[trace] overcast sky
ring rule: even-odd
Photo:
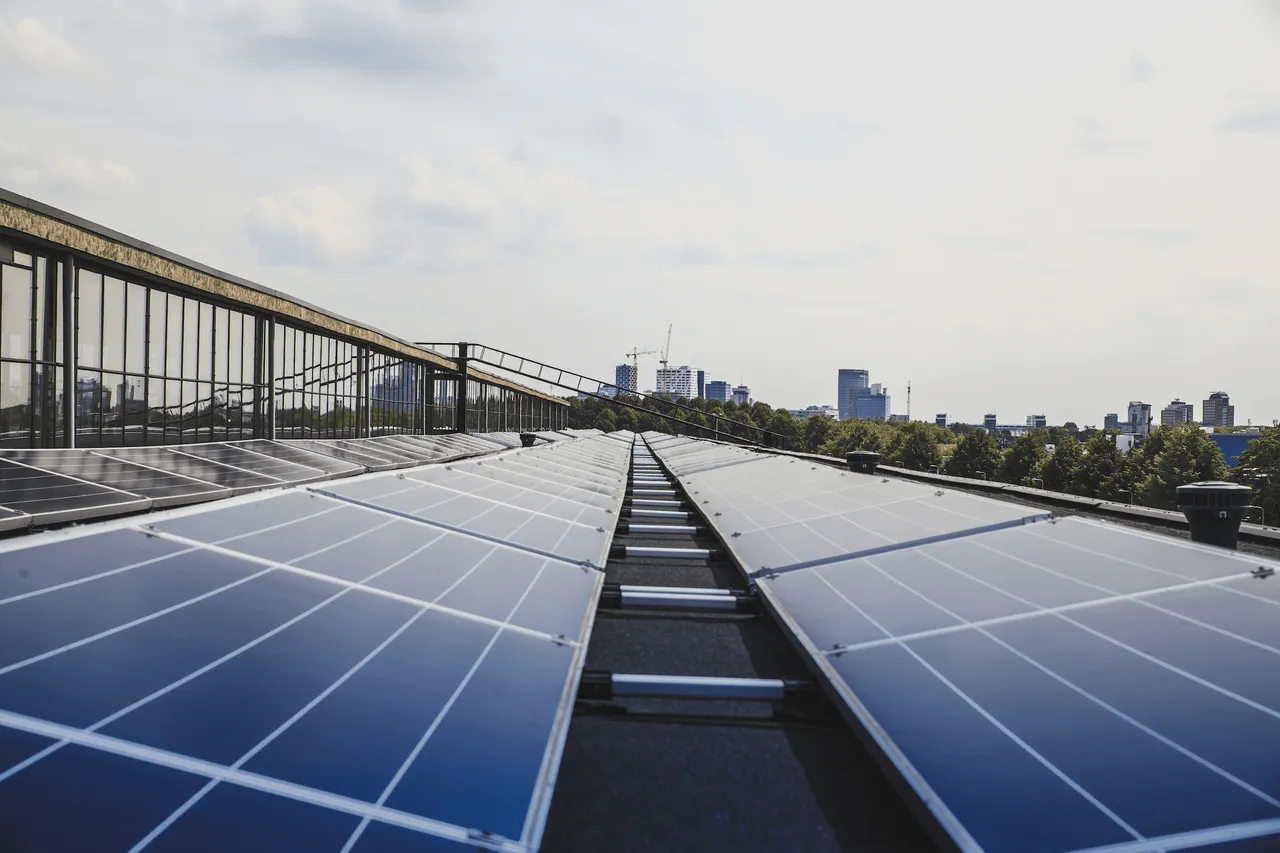
[[[752,388],[754,398],[785,407],[836,402],[836,369],[866,367],[905,413],[905,383],[913,382],[912,415],[1021,422],[1031,412],[1092,425],[1131,400],[1200,402],[1214,389],[1231,393],[1239,422],[1280,419],[1280,4],[1273,2],[802,2],[354,0],[129,0],[0,0],[0,185],[410,339],[477,340],[605,378],[629,348],[659,349],[672,322],[671,360]],[[656,356],[646,356],[641,377],[651,385]]]

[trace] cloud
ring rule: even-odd
[[[1280,98],[1258,99],[1247,106],[1238,108],[1218,123],[1217,128],[1221,134],[1252,134],[1267,135],[1280,133]]]
[[[88,157],[76,151],[43,145],[36,147],[25,146],[0,138],[0,183],[16,190],[34,193],[50,192],[59,196],[69,191],[116,192],[133,180],[133,172],[126,166],[104,158]]]
[[[1180,229],[1153,229],[1118,227],[1097,229],[1084,232],[1086,236],[1099,239],[1140,243],[1155,245],[1176,245],[1192,243],[1196,240],[1196,235],[1189,231]]]
[[[1130,81],[1137,83],[1149,82],[1154,76],[1156,71],[1155,67],[1148,58],[1141,54],[1136,53],[1131,56],[1128,69],[1128,77]]]
[[[74,46],[51,31],[37,20],[27,18],[13,24],[0,20],[0,62],[9,59],[44,72],[65,73],[79,72],[87,68],[89,64],[85,58]]]
[[[1094,154],[1145,149],[1149,144],[1146,140],[1120,138],[1111,135],[1109,131],[1097,121],[1086,118],[1077,119],[1075,127],[1077,149]]]
[[[380,78],[447,77],[464,76],[475,69],[474,51],[452,36],[416,22],[422,19],[390,20],[378,17],[372,10],[356,10],[338,6],[308,4],[298,19],[288,26],[268,28],[243,37],[237,52],[243,61],[261,69],[282,70],[327,68]],[[247,22],[239,18],[227,28],[241,29]]]
[[[295,189],[282,197],[262,196],[254,201],[245,226],[248,237],[262,262],[268,264],[312,266],[329,263],[344,263],[356,261],[368,254],[372,243],[370,225],[366,213],[337,191],[327,186],[313,186]]]

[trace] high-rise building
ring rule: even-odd
[[[675,367],[658,368],[656,372],[657,392],[662,395],[686,399],[691,399],[694,395],[696,389],[694,373],[687,364]]]
[[[865,388],[855,390],[853,417],[860,419],[868,419],[886,421],[890,419],[891,401],[887,390],[882,390],[882,385],[878,383]]]
[[[742,385],[732,388],[732,401],[739,406],[743,406],[748,404],[750,400],[750,390],[748,386]]]
[[[721,381],[711,381],[706,383],[705,387],[706,391],[706,399],[718,401],[722,403],[728,402],[732,396],[732,388],[729,382]]]
[[[995,430],[997,425],[997,414],[984,414],[983,425],[986,430]]]
[[[787,410],[790,415],[796,419],[807,419],[811,417],[828,417],[835,418],[837,415],[837,410],[833,407],[829,405],[812,405],[800,410]]]
[[[615,385],[617,388],[630,393],[636,393],[638,389],[638,372],[630,363],[618,363],[615,369]]]
[[[1194,423],[1194,405],[1176,399],[1167,406],[1161,410],[1161,424],[1173,426]]]
[[[935,422],[937,426],[946,427],[948,426],[948,413],[940,413],[935,415]]]
[[[838,374],[838,384],[837,407],[840,419],[856,417],[856,395],[859,390],[867,389],[869,385],[869,372],[864,369],[839,369]]]
[[[700,369],[696,371],[696,384],[697,398],[701,399],[705,399],[705,371]]]
[[[1118,413],[1109,413],[1104,416],[1104,430],[1120,430],[1120,425],[1119,417]]]
[[[1152,418],[1152,405],[1137,401],[1130,401],[1128,408],[1128,421],[1130,425],[1130,432],[1135,435],[1145,436],[1149,434]]]
[[[1212,392],[1208,399],[1204,400],[1202,406],[1203,426],[1234,426],[1234,406],[1230,404],[1230,399],[1228,393],[1221,391]]]
[[[1027,427],[1031,429],[1042,429],[1047,427],[1047,419],[1045,415],[1041,414],[1033,414],[1027,416],[1026,423]]]

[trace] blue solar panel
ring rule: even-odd
[[[430,522],[297,489],[8,543],[0,548],[0,824],[3,841],[18,849],[187,850],[199,849],[390,850],[536,849],[603,574],[578,564],[596,554],[567,545],[568,522],[554,518],[563,555],[548,558],[524,545],[471,535]],[[620,469],[627,449],[611,442]]]
[[[1189,849],[1235,853],[1280,849],[1280,580],[1255,578],[1256,558],[1092,522],[1070,519],[1000,530],[962,529],[944,541],[922,544],[909,539],[894,549],[757,578],[761,594],[805,649],[853,721],[961,850],[990,853],[1133,853]],[[741,508],[776,504],[780,493],[804,495],[803,477],[749,481],[723,469],[682,479],[720,478],[703,511],[748,572],[760,569],[761,549],[741,547],[729,525],[743,519]],[[842,492],[824,488],[831,472],[815,477],[814,512]],[[675,469],[683,463],[658,446],[655,452]],[[812,547],[797,533],[795,547]]]

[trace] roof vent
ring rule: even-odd
[[[528,448],[533,446],[537,437],[534,433],[522,433],[518,434],[523,448]]]
[[[874,473],[881,460],[880,454],[873,451],[859,450],[846,453],[846,460],[850,470],[863,473]]]
[[[1187,516],[1192,541],[1233,549],[1237,547],[1239,530],[1244,514],[1244,508],[1250,504],[1253,494],[1252,488],[1242,485],[1217,481],[1211,481],[1185,485],[1177,487],[1178,507]]]

